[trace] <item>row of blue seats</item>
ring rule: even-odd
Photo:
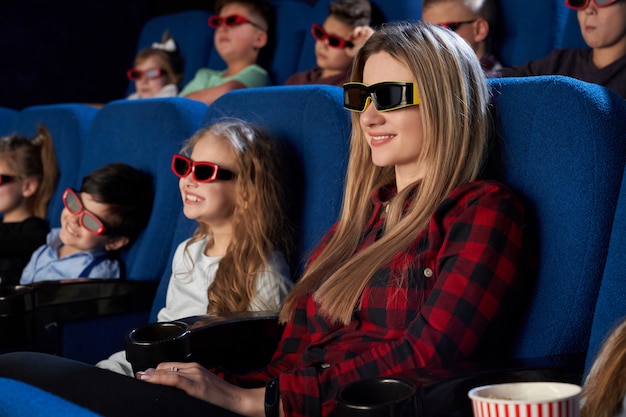
[[[282,142],[290,154],[289,162],[291,186],[290,215],[298,233],[294,261],[294,271],[300,270],[304,258],[336,217],[340,201],[348,142],[348,112],[343,109],[341,88],[332,86],[270,87],[237,92],[223,97],[218,104],[211,106],[184,98],[155,99],[138,101],[121,100],[110,103],[99,110],[83,104],[60,104],[28,107],[20,111],[1,112],[0,133],[14,133],[31,136],[40,122],[46,125],[52,133],[61,173],[60,180],[48,210],[48,220],[53,227],[60,224],[60,213],[63,207],[61,195],[66,187],[78,188],[84,175],[109,162],[126,162],[153,175],[155,186],[155,202],[148,226],[131,247],[121,252],[128,280],[158,282],[162,276],[166,278],[161,290],[164,297],[169,275],[170,260],[177,244],[192,234],[193,223],[182,216],[177,177],[169,170],[171,155],[179,151],[184,141],[203,125],[209,124],[222,117],[239,117],[268,127],[276,138]],[[120,317],[116,339],[101,330],[109,325],[105,319],[98,327],[89,326],[102,341],[93,345],[95,349],[84,349],[84,343],[70,343],[71,337],[64,337],[63,354],[93,363],[112,352],[111,340],[119,351],[123,346],[123,334],[134,324],[147,320],[147,311],[127,323],[125,317]],[[312,126],[324,120],[325,126],[305,131],[302,126]],[[68,323],[63,329],[67,334],[72,324]],[[247,99],[258,95],[263,99]],[[87,334],[85,329],[75,331]],[[259,102],[265,103],[257,109]]]
[[[574,47],[586,47],[580,32],[575,12],[566,8],[563,0],[536,1],[530,2],[519,2],[501,1],[502,26],[504,30],[499,50],[502,61],[505,65],[516,65],[548,55],[553,48]],[[314,40],[310,35],[311,23],[323,23],[328,13],[328,4],[333,0],[319,0],[312,6],[299,0],[271,0],[276,10],[276,21],[275,42],[271,48],[271,57],[268,69],[276,85],[282,85],[291,74],[315,67]],[[160,40],[164,30],[169,29],[179,44],[186,61],[184,83],[190,81],[198,68],[205,67],[220,69],[226,66],[213,47],[213,30],[206,25],[210,12],[195,10],[154,17],[144,25],[137,43],[138,50]],[[421,19],[421,2],[414,0],[393,1],[373,0],[373,5],[381,11],[385,21]],[[129,93],[135,89],[132,82],[129,86]]]
[[[626,103],[617,95],[603,87],[560,76],[490,80],[502,158],[495,177],[509,183],[526,201],[534,219],[529,225],[538,235],[538,275],[533,280],[526,304],[516,324],[515,338],[499,347],[507,358],[540,358],[587,354],[588,363],[607,331],[626,311],[623,301],[626,290],[626,256],[623,251],[626,240],[626,184],[623,180],[626,157]],[[241,90],[225,95],[209,107],[180,98],[111,103],[96,113],[80,147],[80,173],[88,164],[102,164],[112,160],[128,161],[154,173],[158,183],[157,212],[166,204],[173,212],[154,220],[126,258],[129,265],[142,265],[131,279],[162,279],[149,320],[154,320],[156,311],[162,306],[169,271],[160,264],[170,260],[172,242],[181,241],[189,232],[189,222],[181,221],[175,182],[167,169],[167,157],[180,146],[180,141],[199,126],[225,116],[234,116],[259,123],[294,147],[294,168],[301,167],[300,226],[302,248],[309,248],[337,214],[347,154],[349,127],[348,115],[341,107],[341,89],[328,86],[299,86]],[[93,341],[109,346],[109,352],[121,349],[122,339],[103,326],[82,322],[82,333],[66,337],[65,344],[80,343],[82,352],[97,353],[96,360],[104,354]],[[26,109],[16,117],[36,111],[45,113],[61,106],[46,106],[36,109]],[[19,392],[33,392],[32,388],[0,380]],[[74,154],[59,150],[61,160],[74,158]],[[116,317],[128,328],[135,325],[124,317]],[[143,273],[164,268],[163,274]],[[24,397],[16,395],[8,399],[12,402]],[[141,258],[147,248],[149,259]],[[117,336],[119,344],[110,346]],[[51,125],[58,115],[48,120]]]

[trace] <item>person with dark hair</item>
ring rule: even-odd
[[[128,165],[120,163],[113,163],[93,171],[83,179],[82,186],[78,193],[70,188],[66,189],[63,195],[64,208],[61,214],[61,227],[52,229],[47,237],[47,243],[37,249],[24,269],[20,281],[21,285],[46,280],[58,280],[80,278],[118,278],[122,275],[119,261],[112,256],[113,252],[132,243],[147,224],[152,207],[153,189],[151,176]]]
[[[517,77],[551,75],[561,75],[600,85],[610,89],[626,100],[626,1],[614,0],[565,0],[566,7],[576,11],[581,34],[588,48],[570,48],[554,49],[548,56],[531,61],[521,65],[503,68],[501,72],[501,77]]]
[[[497,6],[495,0],[422,0],[422,17],[423,21],[445,27],[453,31],[467,41],[476,53],[487,77],[497,77],[502,67],[495,54],[495,44],[500,30]]]
[[[215,5],[216,14],[209,19],[209,26],[215,29],[214,38],[214,47],[226,64],[226,69],[221,70],[202,68],[197,71],[194,77],[183,89],[178,95],[210,104],[222,95],[232,90],[250,87],[260,87],[270,85],[271,81],[268,72],[257,63],[260,51],[268,42],[268,32],[273,22],[274,7],[262,0],[218,0]]]
[[[135,59],[133,67],[127,71],[127,75],[128,79],[135,82],[135,92],[129,95],[127,99],[136,99],[166,97],[177,96],[183,79],[184,65],[184,59],[179,50],[174,38],[170,36],[169,31],[164,32],[161,43],[155,42],[149,47],[140,50]]]
[[[353,59],[358,50],[369,37],[374,30],[370,27],[372,12],[372,8],[369,0],[337,0],[330,3],[328,15],[322,26],[316,23],[312,25],[311,34],[316,40],[315,47],[316,67],[306,71],[295,73],[288,78],[284,85],[324,84],[341,86],[349,80]]]
[[[47,208],[57,182],[59,174],[53,141],[49,131],[41,124],[37,133],[32,139],[17,135],[12,135],[0,138],[0,212],[3,217],[0,221],[0,280],[2,285],[14,285],[18,283],[23,269],[34,251],[45,242],[50,228],[46,219]]]

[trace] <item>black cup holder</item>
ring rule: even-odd
[[[353,382],[340,389],[337,395],[335,417],[417,417],[416,387],[414,383],[402,379],[382,377],[365,379]]]
[[[153,368],[161,362],[168,361],[172,361],[183,362],[188,360],[190,355],[189,340],[190,329],[186,323],[173,321],[175,322],[165,322],[151,323],[132,330],[127,334],[125,339],[126,353],[126,358],[132,365],[134,372],[142,371],[149,368]]]

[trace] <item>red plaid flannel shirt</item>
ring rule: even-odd
[[[257,379],[278,378],[284,411],[287,416],[328,416],[333,412],[335,396],[339,388],[353,381],[370,377],[395,375],[410,369],[434,365],[465,358],[471,354],[485,333],[490,322],[501,314],[504,307],[502,300],[515,294],[529,263],[528,236],[523,205],[504,185],[496,182],[478,181],[459,187],[449,195],[432,216],[428,228],[418,235],[412,243],[376,273],[364,292],[361,306],[348,326],[332,324],[319,314],[319,307],[310,296],[301,298],[270,364],[263,372],[248,376]],[[386,198],[384,190],[373,195],[373,212],[364,234],[359,250],[373,243],[382,233],[383,222],[380,215]],[[333,227],[321,242],[320,249],[327,241]],[[398,286],[398,276],[408,277]]]

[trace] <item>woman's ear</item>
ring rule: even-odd
[[[35,194],[39,186],[39,182],[36,178],[30,177],[23,180],[22,181],[22,195],[24,198],[28,198]]]
[[[105,245],[105,250],[110,251],[118,250],[119,249],[125,246],[129,243],[129,238],[124,236],[114,236],[109,238]]]

